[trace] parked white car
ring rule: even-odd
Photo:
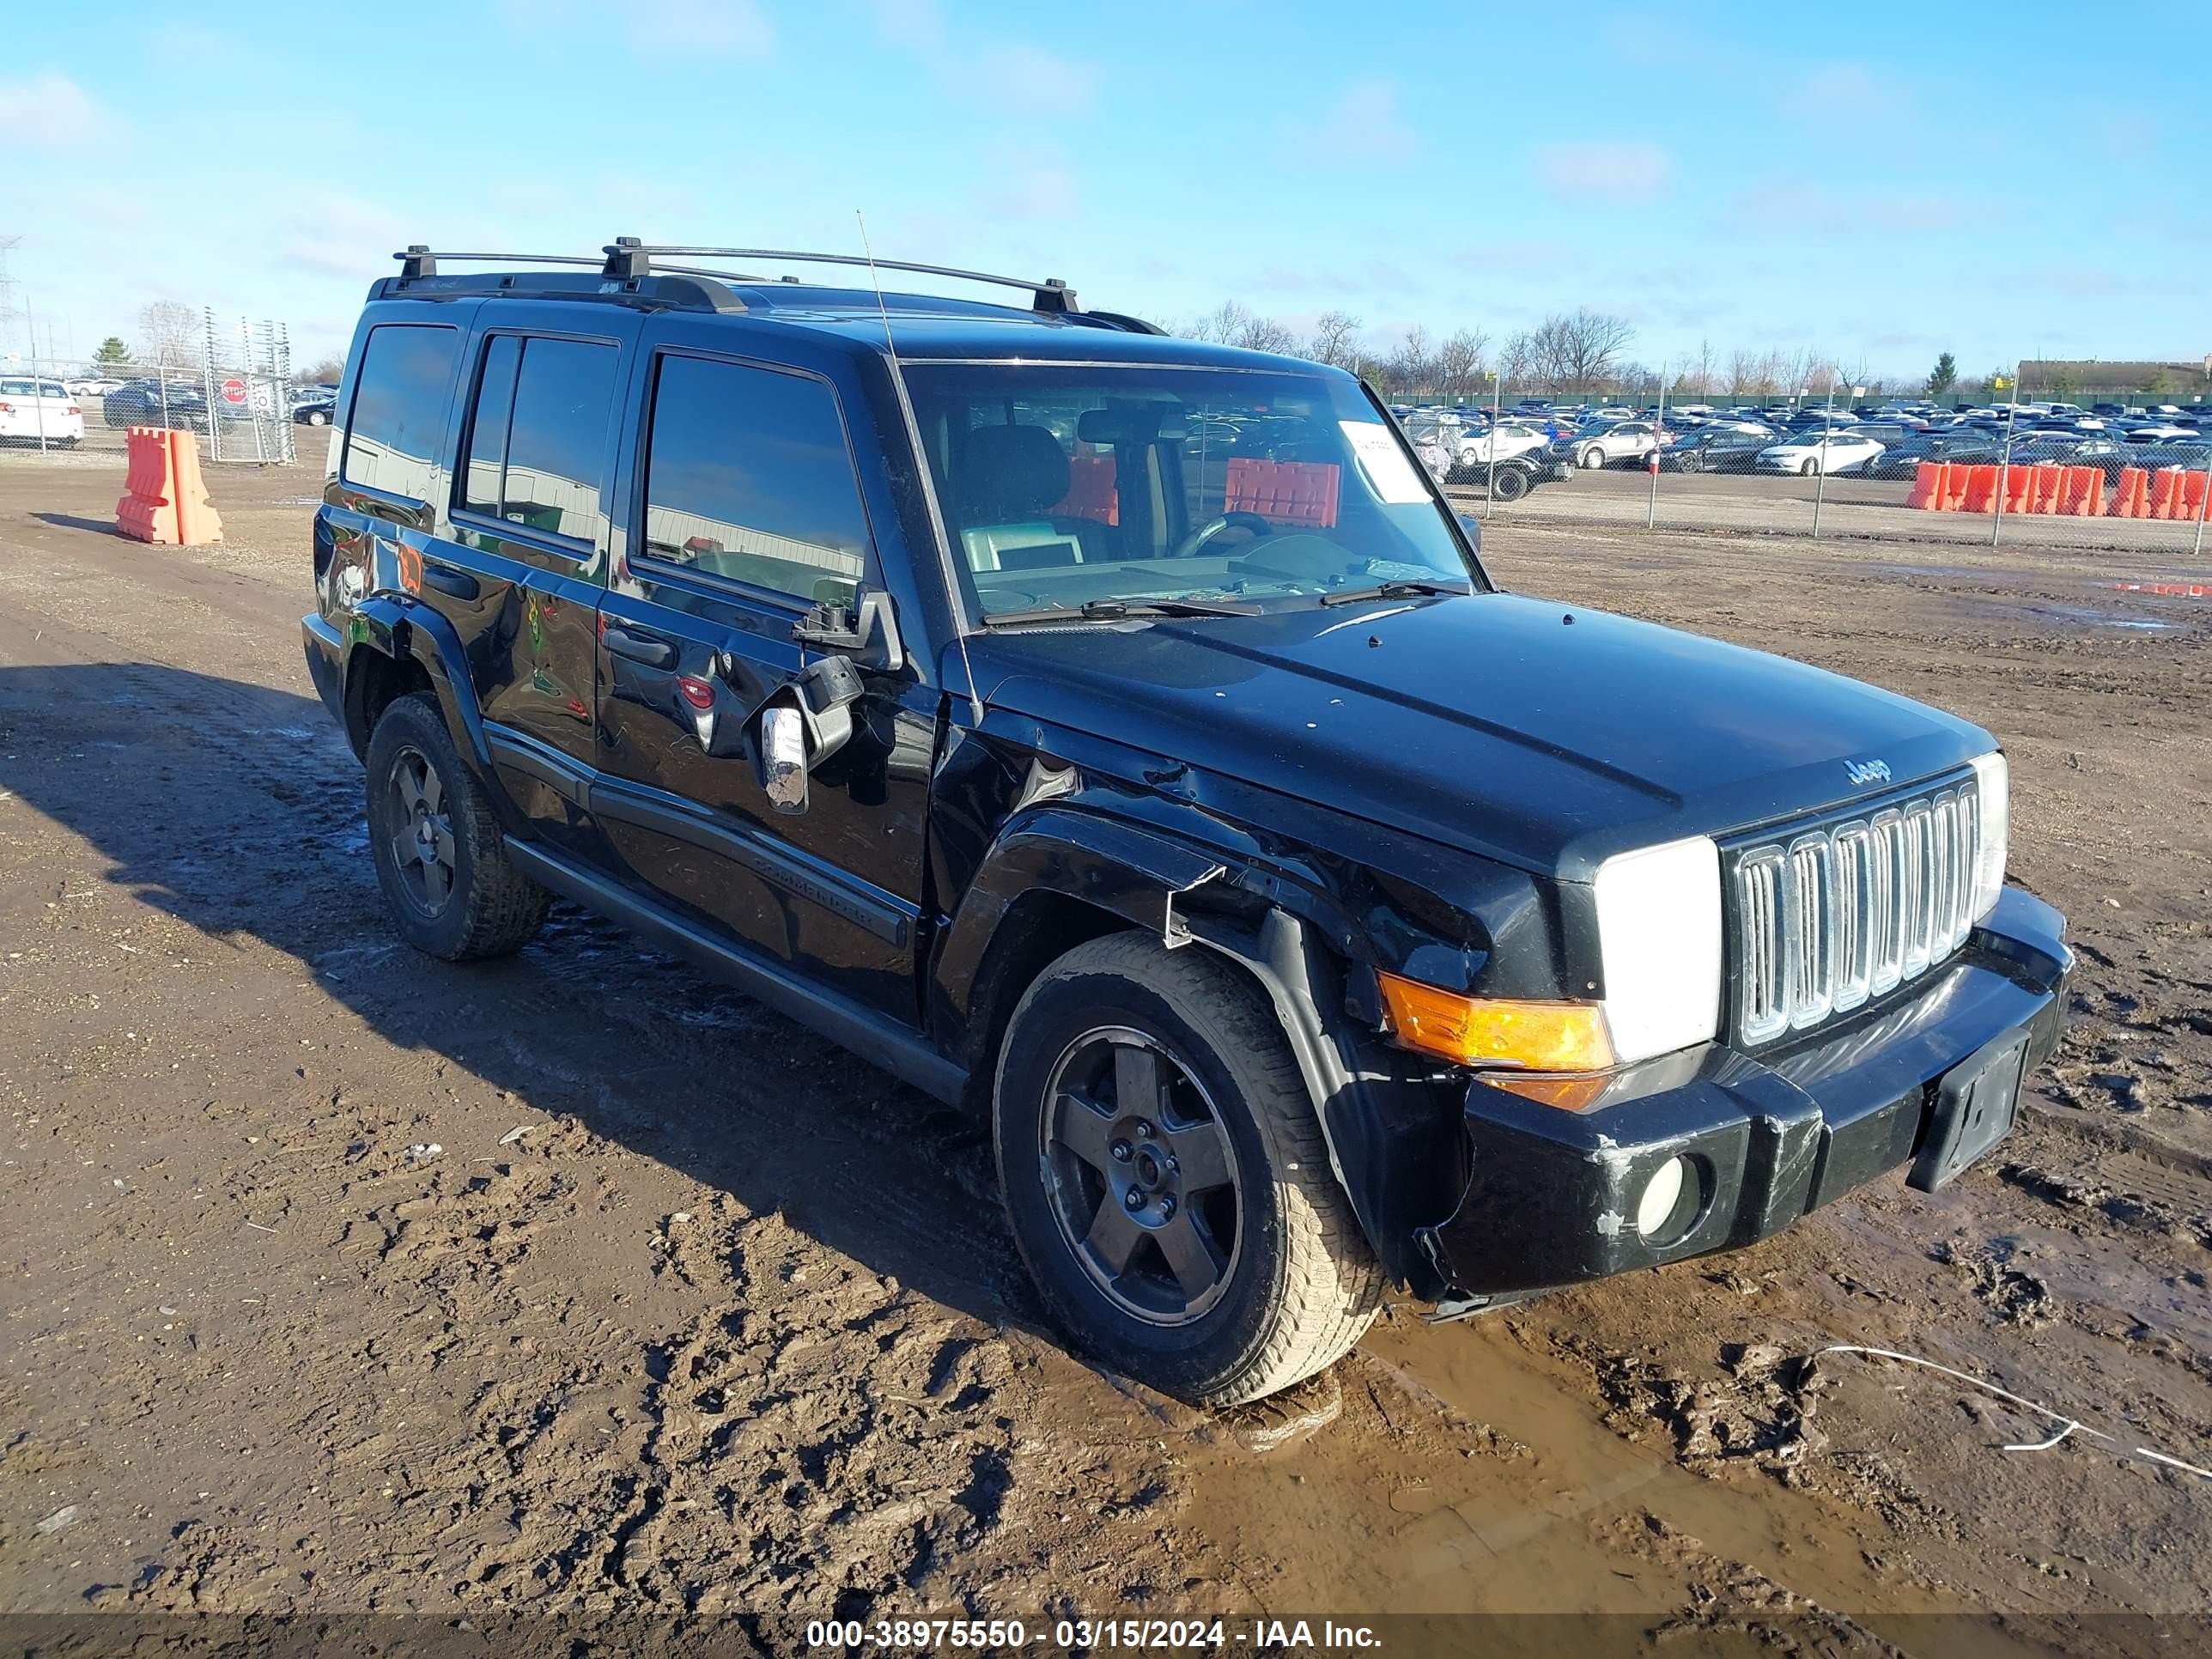
[[[1815,431],[1799,434],[1760,451],[1755,463],[1757,471],[1813,476],[1824,471],[1832,474],[1863,468],[1883,452],[1885,446],[1880,440],[1844,433],[1831,433],[1825,438]]]
[[[65,383],[67,391],[79,398],[94,397],[103,398],[108,393],[119,389],[125,383],[121,379],[106,377],[94,377],[70,380]]]
[[[1583,469],[1596,469],[1618,463],[1643,460],[1674,434],[1663,433],[1648,421],[1626,420],[1602,428],[1583,429],[1552,446],[1554,453],[1570,459]]]
[[[42,438],[50,446],[74,447],[83,441],[85,426],[80,402],[62,382],[24,376],[0,376],[0,441],[36,444]]]
[[[1499,462],[1544,448],[1549,441],[1541,430],[1508,421],[1500,424],[1494,431],[1465,435],[1459,447],[1459,465],[1469,466],[1487,466],[1494,456]]]

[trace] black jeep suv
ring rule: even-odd
[[[726,261],[803,257],[618,244],[588,269],[445,274],[424,249],[372,289],[343,374],[304,636],[314,682],[364,763],[374,870],[404,938],[447,960],[515,951],[560,896],[622,921],[925,1091],[988,1111],[1012,1231],[1052,1313],[1104,1363],[1195,1401],[1250,1400],[1314,1372],[1354,1343],[1394,1282],[1449,1316],[1607,1274],[1748,1243],[1885,1170],[1936,1187],[2006,1133],[2023,1074],[2054,1045],[2070,957],[2055,911],[2005,883],[2007,765],[1987,732],[1928,708],[1809,666],[1500,590],[1384,410],[1353,377],[1308,362],[1167,337],[1044,283],[1014,307],[738,276]]]

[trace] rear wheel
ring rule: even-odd
[[[1195,945],[1170,953],[1146,935],[1123,933],[1076,947],[1043,972],[1017,1008],[1001,1053],[994,1100],[994,1136],[1002,1188],[1016,1240],[1049,1312],[1103,1364],[1190,1402],[1216,1407],[1261,1398],[1322,1370],[1356,1343],[1380,1306],[1382,1274],[1334,1179],[1312,1103],[1272,1009],[1253,982]]]
[[[1527,494],[1529,488],[1529,477],[1521,467],[1510,465],[1499,467],[1490,492],[1496,500],[1507,502],[1516,501]]]
[[[501,832],[481,785],[459,759],[434,696],[419,693],[393,701],[377,722],[366,757],[367,813],[373,862],[394,925],[407,943],[426,954],[455,962],[510,954],[533,936],[544,919],[551,896],[514,868],[507,857]]]
[[[313,412],[306,416],[304,423],[311,427],[319,427],[327,423],[327,416],[319,412]]]

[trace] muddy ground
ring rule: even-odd
[[[1508,585],[1778,648],[1959,710],[2002,734],[2014,757],[2014,876],[2068,911],[2082,960],[2073,1031],[2013,1141],[1932,1199],[1888,1178],[1760,1247],[1438,1328],[1400,1307],[1332,1374],[1276,1407],[1210,1419],[1141,1394],[1071,1358],[1041,1324],[1000,1218],[978,1127],[573,911],[514,961],[458,969],[410,956],[385,927],[363,844],[360,776],[301,670],[310,470],[217,473],[225,544],[180,554],[112,536],[117,465],[0,457],[0,1611],[909,1613],[1561,1611],[1618,1613],[1635,1632],[1734,1631],[1818,1644],[1875,1632],[1916,1650],[1921,1613],[2004,1609],[1991,1650],[2092,1648],[2117,1638],[2105,1615],[2212,1605],[2212,1482],[2134,1450],[2212,1466],[2212,602],[2114,592],[2160,571],[2114,556],[1617,532],[1500,518],[1491,560]],[[1992,1379],[2086,1425],[2051,1450],[2004,1452],[2059,1426],[1933,1371],[1819,1350],[1837,1343],[1896,1348]]]

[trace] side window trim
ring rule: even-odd
[[[477,363],[464,381],[465,397],[448,491],[447,515],[453,522],[586,564],[598,552],[598,538],[580,538],[543,529],[473,509],[462,500],[483,372],[495,339],[504,337],[518,341],[514,379],[510,386],[507,416],[507,428],[500,455],[503,506],[506,468],[512,450],[514,425],[523,365],[530,341],[545,339],[606,347],[621,353],[625,343],[618,337],[507,325],[482,328]],[[621,374],[617,374],[613,395],[617,404],[628,395]],[[602,454],[599,487],[603,495],[608,482],[609,464]]]
[[[647,550],[647,528],[650,493],[653,428],[657,415],[661,366],[669,358],[681,358],[783,375],[815,383],[827,393],[854,484],[855,502],[866,535],[859,586],[865,589],[882,586],[878,534],[860,480],[858,459],[842,396],[832,378],[817,370],[770,360],[679,344],[659,343],[650,348],[647,361],[643,397],[636,430],[634,483],[627,502],[629,564],[647,570],[654,581],[690,587],[702,595],[735,600],[784,613],[795,621],[810,611],[817,602],[797,594],[661,558]]]

